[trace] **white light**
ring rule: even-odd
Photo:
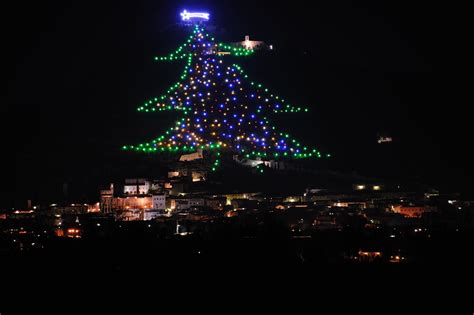
[[[209,20],[209,13],[197,12],[188,12],[185,10],[180,14],[181,16],[183,21],[189,21],[194,18],[199,19]]]

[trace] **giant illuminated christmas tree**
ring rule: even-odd
[[[258,83],[251,81],[238,64],[226,64],[225,55],[244,56],[252,54],[253,50],[241,47],[218,43],[206,31],[204,21],[209,18],[208,13],[189,13],[185,11],[181,14],[184,20],[192,23],[193,30],[187,41],[174,52],[165,57],[154,57],[159,61],[172,61],[183,59],[187,62],[179,81],[172,85],[162,96],[148,100],[137,110],[141,112],[152,112],[168,110],[181,111],[183,116],[162,135],[149,142],[136,145],[124,146],[123,149],[147,152],[163,152],[167,151],[185,153],[190,153],[198,150],[215,151],[218,157],[223,150],[234,152],[248,159],[286,159],[316,157],[329,157],[329,154],[322,154],[318,150],[304,146],[288,134],[278,130],[266,116],[270,113],[291,113],[309,110],[293,106]],[[213,165],[213,170],[219,165],[217,158]]]

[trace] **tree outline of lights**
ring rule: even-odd
[[[312,157],[320,158],[324,155],[317,150],[304,146],[286,133],[278,132],[265,115],[267,113],[285,113],[308,112],[307,108],[295,107],[287,103],[284,99],[273,93],[259,83],[247,80],[248,76],[238,64],[225,66],[222,59],[223,55],[246,56],[253,54],[254,50],[218,43],[207,33],[202,25],[195,24],[193,32],[184,43],[168,56],[154,57],[155,61],[170,61],[185,59],[186,64],[179,81],[169,87],[163,95],[148,100],[141,106],[136,109],[141,112],[152,112],[168,110],[182,111],[184,116],[163,134],[149,142],[136,145],[123,146],[123,150],[130,150],[146,152],[173,152],[188,153],[195,152],[199,149],[211,151],[231,150],[246,158],[273,159],[307,158]],[[217,170],[220,153],[216,152],[216,160],[212,166],[212,170]],[[263,173],[263,168],[257,168]],[[330,153],[323,156],[330,157]]]

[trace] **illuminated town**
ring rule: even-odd
[[[98,199],[92,203],[62,202],[46,205],[37,205],[28,200],[25,207],[2,212],[0,217],[2,229],[2,246],[10,251],[38,251],[62,243],[61,239],[68,239],[72,242],[98,238],[117,239],[127,236],[163,241],[189,239],[197,241],[216,240],[280,239],[308,245],[322,238],[328,239],[327,245],[333,252],[325,260],[343,263],[414,263],[443,254],[436,251],[428,254],[407,246],[407,242],[427,242],[448,235],[461,238],[474,228],[474,205],[472,201],[461,199],[459,194],[442,194],[434,189],[419,185],[400,185],[370,180],[351,182],[352,178],[339,179],[338,187],[310,186],[290,194],[275,191],[248,189],[228,186],[225,179],[240,176],[243,183],[257,176],[261,176],[259,186],[270,187],[268,182],[282,178],[298,187],[303,187],[304,181],[315,176],[336,181],[336,175],[323,172],[312,173],[304,169],[297,171],[265,167],[265,175],[258,175],[253,168],[237,164],[232,166],[232,171],[224,170],[219,174],[187,161],[177,163],[180,167],[169,171],[160,178],[126,178],[119,182],[110,183],[97,191]],[[311,261],[318,252],[297,252],[295,247],[294,260]],[[356,237],[349,243],[337,243],[337,238]]]

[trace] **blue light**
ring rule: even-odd
[[[206,12],[188,12],[185,10],[179,14],[181,15],[183,21],[208,21],[209,19],[210,14]]]

